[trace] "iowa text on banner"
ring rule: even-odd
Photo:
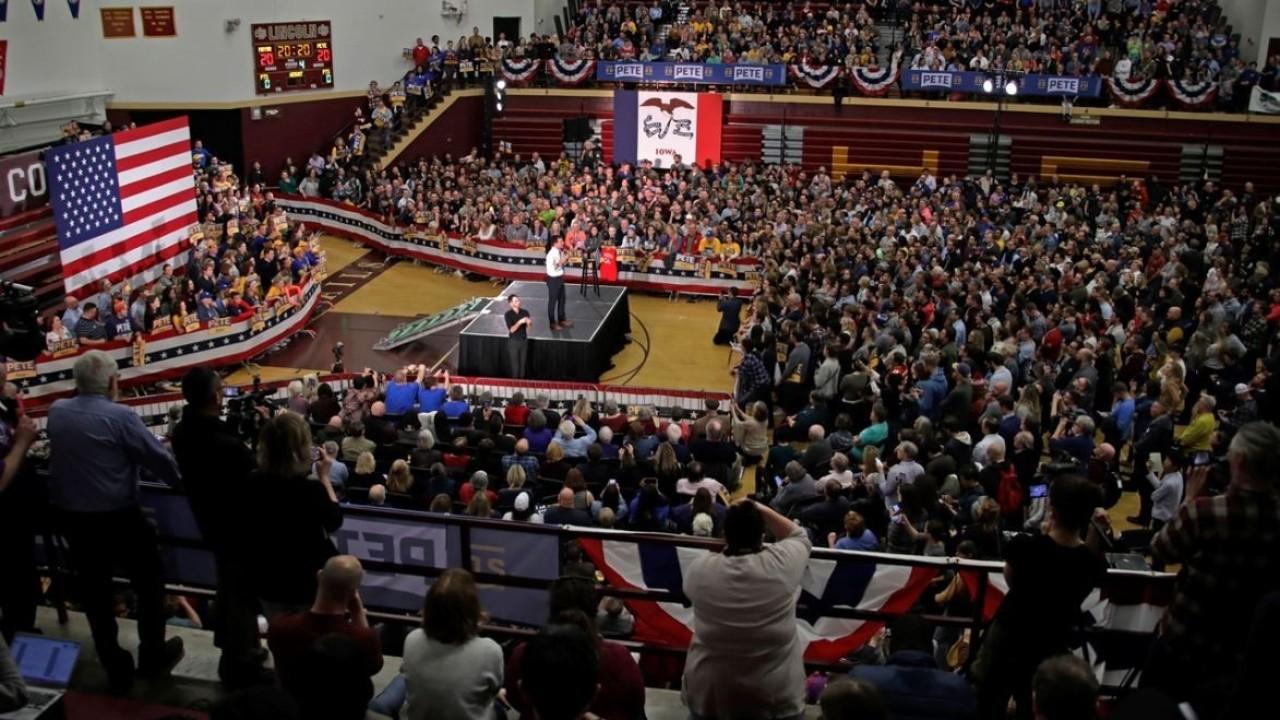
[[[695,162],[701,165],[720,162],[721,157],[721,133],[723,114],[723,97],[714,93],[692,93],[645,91],[616,91],[614,95],[614,128],[613,161],[633,163],[649,160],[658,168],[670,167],[677,159],[686,164]]]

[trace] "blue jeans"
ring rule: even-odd
[[[405,702],[407,694],[405,678],[404,674],[397,674],[387,686],[370,701],[369,709],[380,714],[393,718],[399,718],[401,709]]]

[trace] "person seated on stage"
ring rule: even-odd
[[[366,429],[363,422],[358,420],[349,424],[347,428],[347,437],[341,440],[342,460],[352,462],[356,461],[362,453],[371,452],[376,449],[376,443],[365,437]]]
[[[413,411],[418,397],[418,384],[407,381],[407,373],[405,369],[400,369],[395,372],[393,380],[387,384],[385,391],[386,409],[387,414],[396,417],[406,416]]]
[[[531,409],[526,405],[523,393],[519,391],[514,391],[503,410],[503,416],[505,424],[512,426],[521,427],[525,426]]]
[[[566,420],[560,423],[558,435],[552,440],[551,444],[560,446],[564,452],[565,456],[571,458],[587,458],[587,448],[597,440],[597,433],[581,417],[575,416],[570,420]],[[580,428],[583,432],[584,436],[575,438],[575,431]]]
[[[365,432],[367,437],[375,443],[383,444],[396,442],[400,437],[396,423],[388,415],[387,405],[381,401],[375,401],[370,408],[370,414],[365,423]]]
[[[417,401],[419,413],[428,413],[440,411],[445,403],[446,395],[445,386],[449,384],[449,373],[445,370],[442,387],[436,384],[436,377],[428,373],[424,365],[419,365],[417,377],[419,385]]]
[[[537,409],[529,413],[525,428],[521,437],[527,441],[529,453],[545,453],[554,435],[553,431],[547,427],[549,421],[543,410]]]
[[[463,388],[459,385],[452,385],[449,390],[449,398],[443,405],[441,409],[449,420],[458,420],[465,413],[470,412],[470,407],[465,398]]]

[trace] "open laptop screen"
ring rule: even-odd
[[[69,682],[79,654],[80,648],[76,642],[25,634],[16,634],[11,650],[14,659],[24,680],[31,685],[55,688],[65,688]]]

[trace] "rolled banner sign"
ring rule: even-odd
[[[579,85],[594,74],[595,61],[588,59],[580,59],[572,61],[563,61],[558,56],[546,61],[547,69],[560,85]]]
[[[523,84],[529,82],[537,73],[540,65],[537,60],[526,58],[504,57],[500,62],[500,70],[503,78],[513,84]]]
[[[859,93],[867,96],[878,97],[887,94],[898,80],[900,72],[901,51],[895,51],[892,55],[888,67],[864,66],[856,66],[852,68],[850,75],[852,83]]]
[[[1144,104],[1159,91],[1163,81],[1156,78],[1130,79],[1123,79],[1114,76],[1107,78],[1107,85],[1114,99],[1121,105],[1127,107],[1137,107]]]
[[[1218,83],[1212,80],[1194,81],[1170,80],[1166,83],[1170,94],[1182,107],[1189,109],[1198,109],[1207,106],[1216,98],[1218,91]]]
[[[820,89],[825,87],[835,80],[839,75],[842,68],[838,65],[812,65],[806,62],[790,65],[791,74],[800,81],[815,89]]]

